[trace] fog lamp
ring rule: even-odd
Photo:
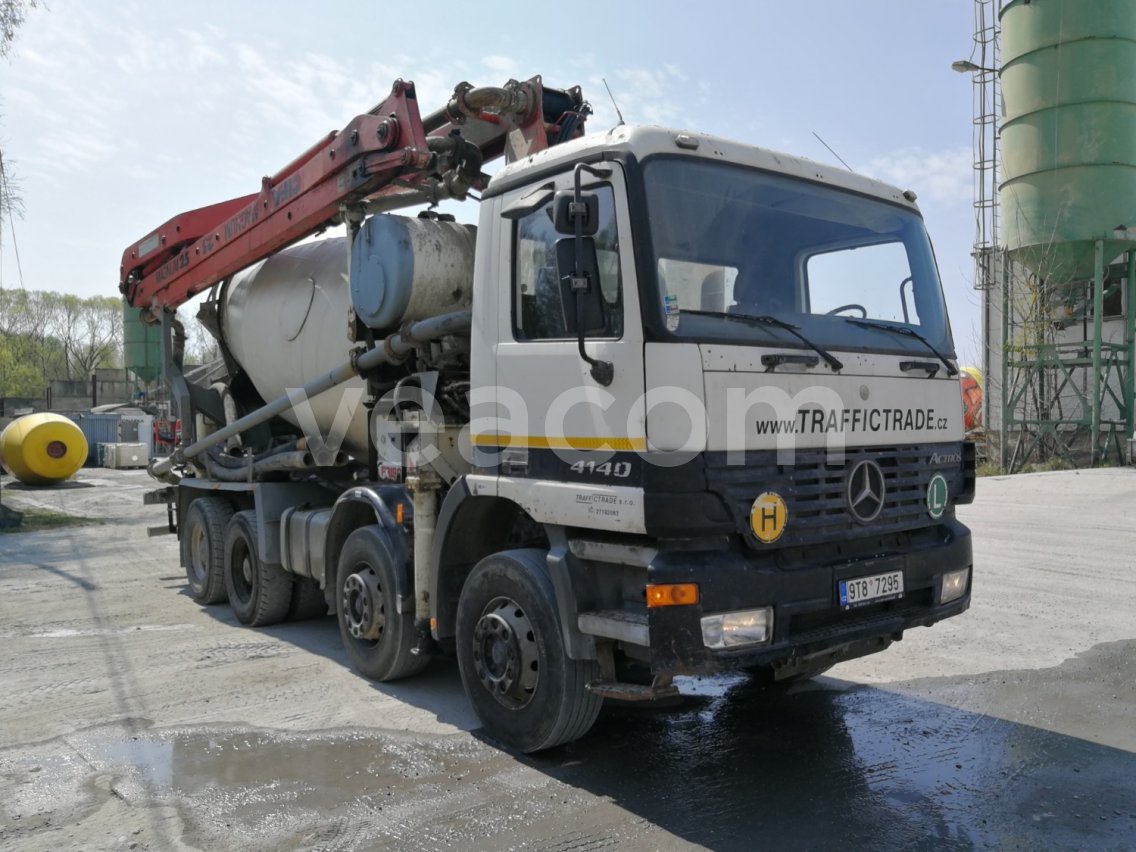
[[[960,598],[966,592],[970,571],[970,567],[942,574],[940,598],[940,603],[945,604]]]
[[[769,642],[772,636],[773,614],[772,606],[759,609],[723,613],[701,617],[701,626],[705,647],[713,649],[723,649]]]

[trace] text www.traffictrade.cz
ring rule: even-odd
[[[795,418],[759,420],[755,423],[757,435],[810,434],[837,432],[862,432],[944,430],[949,426],[948,418],[936,416],[934,409],[878,409],[856,408],[839,410],[801,409]]]

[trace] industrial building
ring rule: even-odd
[[[974,0],[974,48],[971,58],[954,63],[955,70],[974,75],[975,286],[982,294],[985,453],[988,460],[1009,472],[1040,464],[1099,465],[1131,462],[1134,429],[1133,370],[1136,354],[1136,5],[1129,0]]]

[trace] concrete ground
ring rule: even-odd
[[[971,611],[931,629],[917,629],[886,653],[840,666],[815,682],[771,692],[737,676],[685,680],[683,704],[663,710],[605,710],[589,738],[539,757],[516,757],[479,737],[453,664],[439,663],[417,680],[374,686],[350,671],[331,618],[255,630],[240,627],[225,606],[200,608],[186,594],[173,537],[148,538],[144,527],[164,522],[164,508],[141,506],[141,493],[153,485],[144,472],[84,471],[76,484],[53,490],[19,490],[4,479],[4,502],[15,507],[41,506],[101,520],[99,524],[0,536],[0,847],[20,849],[512,849],[516,850],[832,848],[915,849],[1132,849],[1136,843],[1136,470],[1114,469],[982,479],[976,503],[959,511],[974,531],[976,574]]]

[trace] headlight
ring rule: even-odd
[[[942,575],[940,595],[940,603],[945,604],[960,598],[966,591],[970,572],[970,568],[965,568]]]
[[[773,615],[772,606],[760,609],[731,612],[705,616],[701,620],[701,626],[705,647],[713,649],[723,649],[741,646],[766,643],[770,641],[772,635]]]

